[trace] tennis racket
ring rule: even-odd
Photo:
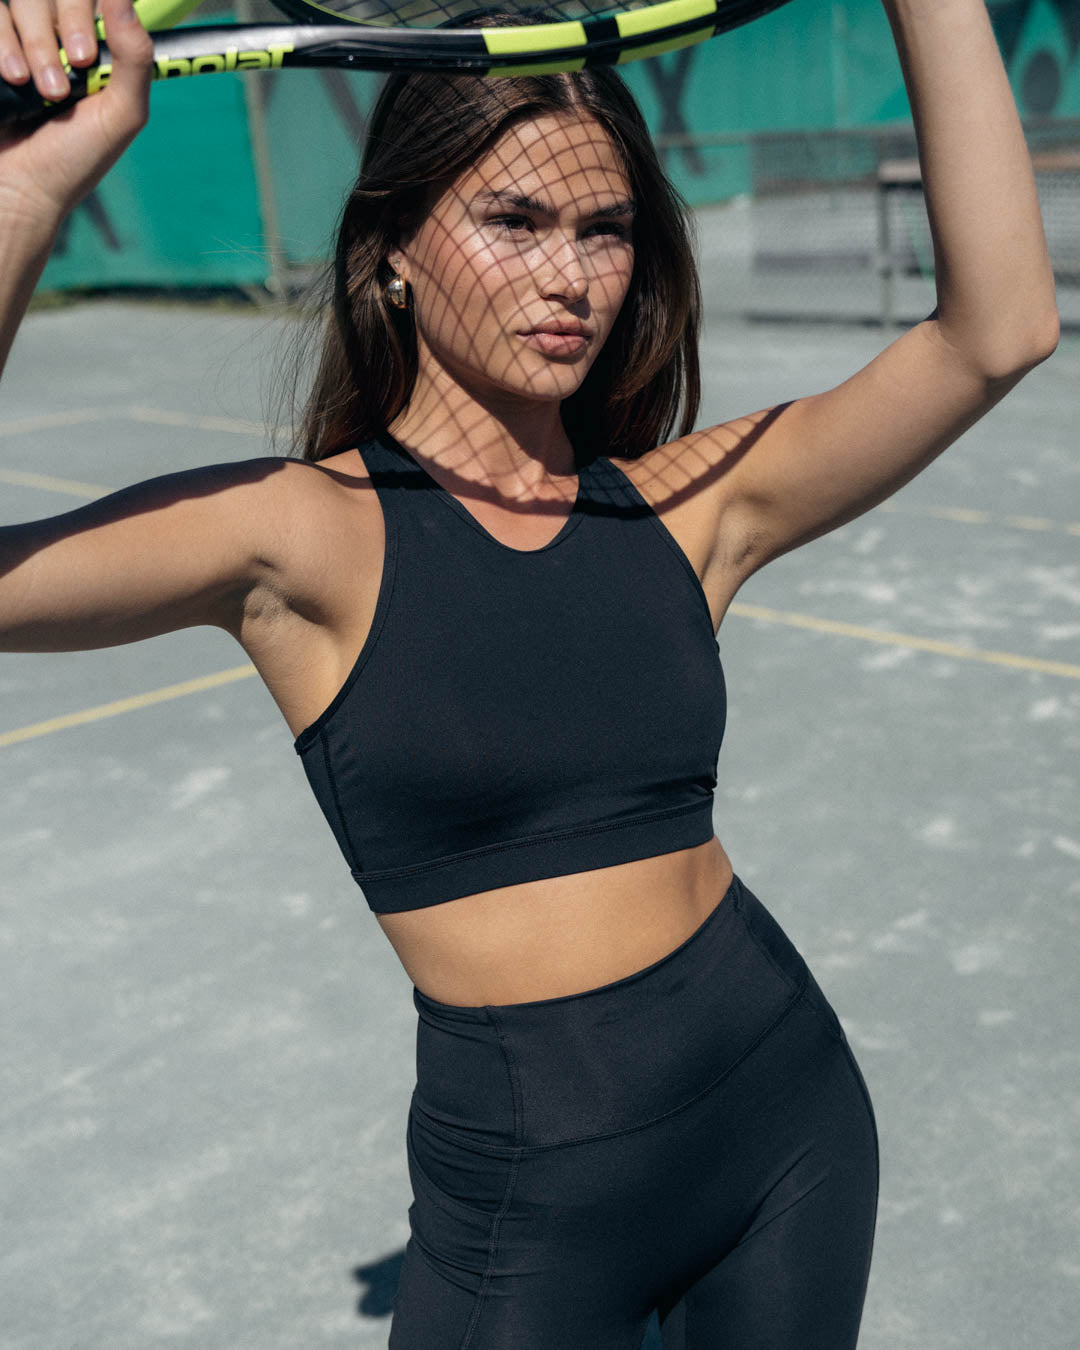
[[[554,0],[538,6],[525,0],[504,0],[491,14],[527,16],[528,24],[487,27],[472,0],[272,0],[290,23],[193,27],[160,33],[194,10],[199,0],[135,0],[145,26],[155,33],[155,79],[163,80],[228,71],[329,67],[375,71],[429,70],[449,73],[466,71],[489,76],[552,73],[597,64],[621,64],[703,40],[742,25],[782,5],[788,0],[589,0]],[[112,69],[107,48],[101,45],[96,65],[69,71],[70,96],[49,104],[32,85],[11,86],[0,80],[0,124],[40,120],[105,87]]]

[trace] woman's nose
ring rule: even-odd
[[[536,276],[543,294],[558,296],[572,302],[580,301],[586,297],[589,287],[589,282],[578,252],[576,241],[568,239],[553,241],[545,252],[544,260]]]

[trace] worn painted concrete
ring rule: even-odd
[[[0,749],[0,1344],[7,1350],[216,1350],[385,1346],[409,1199],[402,1136],[413,1072],[411,988],[350,880],[310,796],[277,710],[256,680],[248,680]],[[884,1160],[879,1234],[862,1338],[865,1350],[1071,1348],[1080,1308],[1076,963],[1080,869],[1080,680],[731,615],[720,634],[732,705],[716,822],[740,871],[800,944],[841,1015],[875,1098]],[[1067,663],[1080,664],[1080,472],[1076,428],[1080,344],[1069,338],[1054,359],[891,504],[764,570],[739,597],[746,604]],[[242,430],[154,423],[124,411],[135,404],[194,417],[260,418],[257,377],[272,332],[260,316],[102,303],[33,316],[20,338],[0,403],[0,468],[111,486],[188,465],[261,453],[259,436]],[[244,655],[219,633],[194,631],[104,653],[0,657],[0,732],[241,663]],[[882,340],[872,329],[750,324],[715,317],[703,347],[710,421],[828,386],[872,356]],[[0,518],[11,522],[78,504],[59,492],[0,482]],[[19,430],[19,418],[103,408],[65,428]],[[720,311],[715,269],[706,272],[714,316]]]

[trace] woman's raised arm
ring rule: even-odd
[[[289,494],[301,476],[308,491],[315,476],[305,464],[268,458],[187,471],[144,482],[58,517],[0,528],[0,651],[82,650],[136,641],[168,631],[204,624],[219,626],[239,636],[247,599],[258,586],[269,592],[284,588],[282,557]]]
[[[195,624],[217,624],[238,632],[244,601],[260,583],[272,588],[278,582],[274,544],[285,497],[279,485],[294,466],[265,459],[172,475],[130,488],[61,517],[0,528],[0,650],[58,650],[112,645]],[[146,122],[152,45],[128,0],[103,0],[102,11],[115,65],[107,90],[27,134],[10,135],[0,145],[0,362],[5,358],[63,219],[103,176]],[[96,54],[93,0],[68,0],[57,7],[48,0],[13,0],[0,6],[0,74],[16,83],[32,79],[45,96],[62,97],[68,86],[58,60],[58,40],[63,42],[75,65],[86,65]]]
[[[1000,399],[1028,370],[1052,353],[1057,343],[1058,327],[1053,278],[1025,139],[983,0],[886,0],[913,112],[936,264],[937,307],[931,317],[900,337],[865,368],[830,392],[797,400],[770,419],[764,413],[695,434],[658,452],[657,472],[662,477],[667,456],[678,455],[690,470],[696,461],[715,484],[701,495],[710,497],[715,601],[720,613],[740,582],[769,559],[866,511],[910,479]]]

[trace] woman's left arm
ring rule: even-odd
[[[764,414],[694,434],[671,447],[720,469],[715,503],[721,514],[717,562],[732,588],[768,560],[862,513],[903,485],[995,404],[1027,371],[1050,355],[1057,344],[1058,324],[1052,272],[1026,143],[983,0],[886,0],[913,112],[935,258],[937,307],[932,316],[900,337],[866,367],[834,390],[794,402],[774,417]]]

